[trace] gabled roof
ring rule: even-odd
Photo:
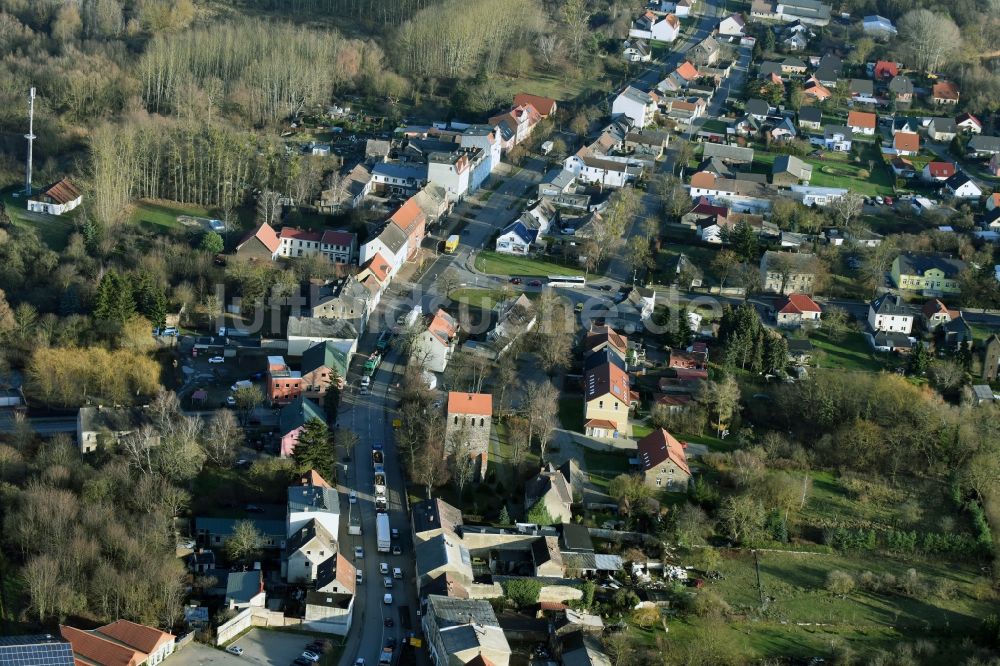
[[[356,567],[351,563],[339,552],[335,556],[331,556],[317,566],[316,577],[316,589],[321,590],[335,581],[341,586],[353,594],[356,589]]]
[[[683,446],[665,429],[659,428],[637,442],[640,463],[644,471],[651,470],[669,459],[686,473],[690,474],[690,470],[687,464]]]
[[[317,419],[325,422],[325,417],[321,409],[309,399],[299,396],[279,411],[279,434],[283,436],[302,426],[309,420]]]
[[[77,656],[76,662],[82,664],[96,664],[100,666],[136,666],[147,659],[148,654],[102,637],[97,634],[77,629],[73,627],[60,625],[60,635],[72,644],[73,651]]]
[[[809,312],[822,312],[821,307],[805,294],[793,293],[788,295],[787,299],[779,310],[779,312],[784,314],[795,313],[801,314]]]
[[[804,106],[799,109],[798,113],[800,122],[822,122],[822,110],[817,107],[811,106]]]
[[[926,167],[930,176],[934,178],[945,179],[949,178],[956,173],[956,165],[951,162],[934,161],[927,163]]]
[[[519,93],[514,96],[513,101],[514,106],[529,104],[535,108],[542,117],[546,117],[555,112],[557,105],[557,101],[551,98],[525,93]]]
[[[848,116],[847,125],[853,128],[856,127],[862,128],[873,129],[877,126],[877,116],[873,113],[857,111],[850,111]]]
[[[1000,152],[1000,137],[985,135],[976,135],[971,138],[968,145],[969,150],[980,152]]]
[[[966,173],[960,171],[949,177],[945,182],[945,186],[952,190],[955,190],[971,182],[977,189],[979,189],[972,180]]]
[[[462,514],[459,509],[439,498],[420,501],[412,505],[411,514],[415,535],[438,529],[443,529],[452,533],[463,524]]]
[[[125,644],[139,651],[151,654],[176,638],[174,635],[148,626],[139,624],[126,620],[118,620],[110,624],[100,627],[97,631],[103,635]]]
[[[699,73],[696,67],[689,61],[686,60],[674,70],[677,75],[687,81],[693,80],[699,76]]]
[[[592,327],[588,332],[585,338],[584,343],[585,353],[588,353],[603,345],[610,346],[623,354],[627,353],[627,337],[616,332],[608,325]]]
[[[954,119],[949,117],[947,118],[938,117],[930,119],[929,126],[933,127],[935,132],[946,132],[955,133],[957,129]]]
[[[959,115],[955,118],[956,124],[970,123],[974,124],[980,128],[983,126],[981,121],[977,117],[970,113],[965,112]]]
[[[536,241],[538,233],[538,229],[534,228],[529,229],[519,218],[499,232],[501,237],[510,234],[514,234],[524,242],[530,244]]]
[[[285,238],[295,240],[314,242],[319,242],[322,237],[322,231],[304,230],[293,227],[283,227],[280,232],[279,237],[283,239]]]
[[[936,99],[955,100],[959,100],[959,90],[956,84],[950,81],[940,80],[932,86],[932,98]]]
[[[313,345],[302,354],[301,362],[302,374],[310,373],[320,368],[325,367],[335,370],[341,379],[346,379],[349,360],[346,353],[334,345],[331,341],[327,340]]]
[[[70,643],[50,634],[0,636],[0,664],[43,666],[74,666],[74,657],[72,647]]]
[[[391,267],[389,263],[379,251],[371,258],[364,268],[371,272],[375,278],[384,283],[388,277]]]
[[[920,146],[919,135],[912,132],[897,132],[893,138],[893,145],[897,150],[918,151]]]
[[[630,403],[629,388],[629,381],[627,373],[614,363],[604,363],[586,373],[584,382],[586,400],[589,401],[610,394],[615,398],[626,404]]]
[[[944,303],[938,299],[930,299],[925,304],[922,309],[923,316],[929,319],[937,315],[945,315],[951,318],[959,315],[959,312],[950,310],[946,307]]]
[[[330,487],[294,485],[287,488],[287,508],[289,513],[296,512],[304,512],[308,513],[321,512],[335,514],[340,514],[339,496],[336,489]]]
[[[449,416],[455,414],[473,415],[491,417],[492,415],[492,395],[481,393],[468,393],[452,391],[448,395],[447,413]]]
[[[236,246],[237,251],[243,247],[249,241],[255,238],[261,242],[270,252],[274,253],[278,251],[281,242],[275,230],[268,224],[264,222],[256,229],[243,238]]]
[[[263,591],[263,582],[262,573],[259,569],[250,571],[236,572],[231,572],[228,577],[225,597],[228,600],[241,604],[249,603],[252,599]]]
[[[388,220],[398,226],[404,235],[408,238],[414,232],[425,219],[423,211],[417,203],[414,197],[410,197]]]
[[[57,204],[66,204],[80,197],[81,193],[73,183],[67,179],[64,178],[42,190],[41,194],[51,199]]]
[[[378,240],[383,243],[393,255],[398,254],[405,246],[408,239],[408,234],[403,228],[393,222],[385,226],[378,236]]]
[[[300,485],[305,486],[311,486],[323,488],[333,488],[316,470],[309,470],[300,477]]]
[[[286,334],[287,338],[298,337],[324,339],[356,340],[358,336],[357,328],[351,321],[332,317],[312,317],[290,315],[287,321]]]
[[[762,99],[756,98],[751,98],[746,103],[746,110],[748,114],[762,116],[769,115],[771,107],[769,103]]]
[[[336,536],[331,534],[322,524],[314,519],[310,519],[299,528],[292,536],[287,539],[286,546],[286,552],[290,555],[307,545],[314,539],[318,539],[332,553],[337,541]]]
[[[885,293],[871,302],[870,307],[875,314],[880,315],[902,316],[913,317],[914,313],[911,307],[898,295],[889,293]]]
[[[861,95],[874,95],[874,82],[867,79],[851,79],[849,83],[849,88],[850,92]]]
[[[875,78],[888,78],[896,76],[899,74],[898,65],[894,62],[881,60],[876,62],[874,69],[874,74]]]
[[[892,78],[888,86],[889,91],[897,95],[904,94],[912,94],[914,88],[911,80],[904,75],[897,75]]]
[[[458,326],[457,321],[450,315],[442,309],[439,308],[429,325],[427,330],[443,344],[447,345],[453,337],[457,334]]]
[[[324,230],[321,239],[321,243],[325,245],[346,246],[348,247],[353,245],[356,238],[355,234],[347,231],[339,230]]]

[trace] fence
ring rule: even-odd
[[[271,611],[264,608],[252,607],[241,611],[232,619],[218,627],[216,635],[216,645],[220,646],[229,642],[246,630],[254,626],[271,627],[280,627],[299,626],[303,622],[301,618],[289,617],[278,611]]]

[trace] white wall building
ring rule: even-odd
[[[886,293],[870,303],[867,320],[872,330],[885,332],[900,333],[910,335],[915,317],[913,310],[897,295]]]

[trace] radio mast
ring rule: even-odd
[[[28,146],[26,171],[25,194],[30,196],[32,191],[32,174],[33,152],[33,142],[36,137],[33,133],[33,119],[34,103],[36,90],[33,86],[30,90],[29,101],[29,130],[25,137],[28,142]]]

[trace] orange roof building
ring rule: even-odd
[[[692,474],[687,463],[683,445],[667,431],[661,428],[652,432],[637,443],[639,459],[645,482],[649,485],[660,489],[685,490]]]
[[[877,123],[877,116],[873,113],[857,111],[850,111],[847,120],[847,125],[856,131],[867,130],[863,133],[873,133]]]
[[[556,100],[549,98],[526,93],[517,93],[513,99],[513,106],[517,106],[529,104],[535,108],[538,113],[543,119],[548,117],[556,112],[558,107]]]
[[[920,148],[920,142],[918,134],[911,132],[897,132],[893,138],[893,146],[898,153],[914,154],[918,152]]]
[[[456,414],[482,416],[492,416],[493,410],[492,395],[481,393],[468,393],[451,391],[448,396],[447,412],[449,416]]]
[[[585,337],[584,344],[584,353],[588,355],[606,348],[611,348],[624,360],[628,350],[627,341],[627,337],[614,331],[610,326],[603,325],[592,327]]]
[[[125,620],[119,620],[92,631],[85,631],[68,626],[60,626],[60,633],[63,638],[71,643],[76,663],[100,666],[138,666],[142,664],[156,664],[174,652],[176,637],[169,633],[150,627]]]
[[[281,245],[280,237],[270,225],[265,222],[259,225],[255,230],[246,236],[236,245],[235,252],[236,256],[241,258],[274,260],[278,253]]]
[[[932,101],[941,104],[957,104],[959,100],[960,94],[959,90],[956,84],[950,81],[941,80],[934,84],[932,88]]]
[[[411,354],[411,361],[419,364],[426,370],[433,372],[443,372],[446,367],[457,342],[458,322],[450,315],[442,309],[438,309],[424,332],[415,340]]]
[[[425,234],[426,216],[418,204],[415,196],[410,198],[390,217],[389,221],[399,227],[408,241],[408,258],[412,259],[420,247]]]
[[[682,64],[677,67],[675,73],[686,81],[691,81],[699,76],[699,72],[695,66],[689,61],[685,60]]]

